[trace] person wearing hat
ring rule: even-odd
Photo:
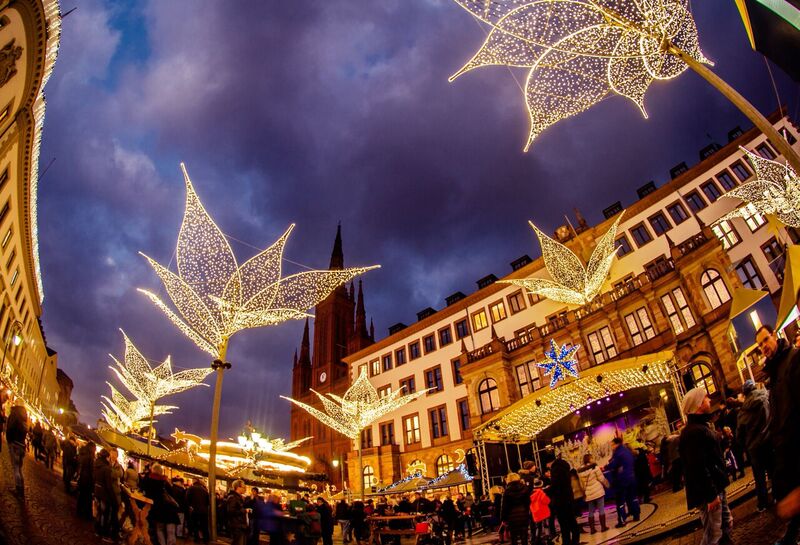
[[[687,391],[682,403],[682,408],[688,422],[681,432],[679,442],[679,450],[685,474],[685,487],[688,510],[698,508],[704,532],[699,545],[716,545],[722,543],[732,543],[730,535],[732,520],[730,510],[727,503],[725,489],[729,483],[723,458],[718,439],[710,424],[712,414],[710,400],[704,387],[697,387]]]
[[[744,382],[742,390],[745,400],[739,412],[736,435],[740,443],[747,453],[752,465],[754,479],[757,498],[757,512],[763,512],[768,507],[768,494],[766,480],[766,472],[772,473],[772,454],[769,430],[769,395],[765,389],[758,389],[753,381],[749,379]]]

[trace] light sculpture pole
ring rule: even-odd
[[[140,289],[190,340],[213,357],[212,368],[216,375],[211,421],[209,467],[210,517],[212,540],[216,538],[216,505],[213,500],[216,483],[216,458],[220,404],[224,371],[231,367],[226,358],[230,337],[240,330],[278,324],[288,320],[309,317],[307,310],[325,299],[333,290],[374,267],[365,267],[336,270],[310,270],[282,277],[282,257],[285,244],[295,225],[290,226],[275,243],[240,266],[225,236],[206,211],[195,192],[185,166],[181,165],[187,192],[184,216],[178,237],[176,253],[177,274],[144,255],[159,277],[177,312],[148,290]]]
[[[363,453],[360,438],[362,431],[387,414],[397,409],[427,393],[430,389],[403,395],[404,388],[381,397],[368,379],[366,371],[362,370],[358,378],[342,397],[328,393],[324,395],[312,390],[321,401],[324,412],[309,405],[285,396],[281,397],[301,407],[322,423],[356,442],[358,449],[358,457],[359,465],[358,472],[361,485],[361,497],[364,498],[363,465]]]
[[[696,26],[685,0],[456,0],[458,4],[490,29],[481,48],[449,81],[476,67],[496,65],[529,69],[524,91],[530,126],[525,152],[543,130],[561,120],[584,111],[611,94],[618,94],[633,101],[645,117],[644,96],[652,81],[674,79],[689,67],[719,91],[747,116],[795,170],[800,173],[800,157],[764,116],[740,94],[706,66],[712,64],[700,51]]]

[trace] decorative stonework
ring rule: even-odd
[[[21,46],[15,46],[15,40],[13,39],[0,50],[0,87],[4,86],[17,72],[16,64],[17,60],[21,58],[23,49]]]

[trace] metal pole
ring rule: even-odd
[[[506,441],[502,441],[504,448],[506,463],[508,472],[510,473],[511,472],[510,463]]]
[[[521,451],[520,446],[518,442],[516,442],[517,451],[518,455],[519,467],[522,468],[523,464],[522,458],[521,455]]]
[[[148,434],[147,451],[147,455],[150,456],[151,442],[153,431],[154,410],[155,402],[151,402],[150,410],[150,414]]]
[[[358,463],[359,465],[358,472],[361,483],[360,490],[361,488],[361,500],[364,501],[365,491],[364,481],[363,464],[363,454],[362,449],[363,445],[361,444],[363,429],[360,434],[357,442],[358,450]]]
[[[231,366],[225,361],[228,340],[226,337],[220,345],[219,354],[219,358],[212,363],[212,367],[216,372],[216,379],[212,409],[210,439],[208,470],[209,494],[210,503],[209,510],[210,537],[212,542],[217,540],[216,522],[217,518],[216,507],[216,457],[218,434],[219,416],[223,378],[225,369]]]

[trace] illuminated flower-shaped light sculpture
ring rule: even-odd
[[[120,433],[137,432],[149,425],[151,430],[154,421],[154,416],[169,414],[172,409],[178,409],[174,406],[160,405],[151,404],[145,400],[137,399],[133,401],[129,400],[108,382],[111,392],[111,398],[102,395],[102,403],[103,407],[102,414],[108,424]]]
[[[800,158],[781,137],[769,121],[743,97],[708,68],[711,63],[700,51],[696,26],[688,7],[688,0],[454,0],[476,19],[489,26],[488,36],[479,50],[450,80],[477,67],[496,65],[528,69],[524,91],[530,126],[525,151],[542,131],[561,120],[583,112],[611,94],[618,94],[632,100],[647,118],[643,97],[653,80],[671,80],[690,67],[726,96],[761,130],[796,169],[800,171]]]
[[[783,223],[791,227],[800,228],[800,178],[795,170],[789,166],[776,161],[766,159],[757,154],[745,149],[741,148],[754,168],[755,172],[755,180],[743,184],[729,191],[723,197],[738,198],[747,204],[727,214],[717,221],[720,222],[735,217],[744,217],[752,215],[754,207],[756,212],[765,215],[774,215]]]
[[[364,429],[389,413],[426,394],[430,389],[420,391],[404,395],[404,388],[381,397],[368,379],[366,371],[362,370],[358,378],[342,397],[331,393],[324,395],[312,390],[321,401],[324,412],[311,406],[288,397],[282,397],[304,409],[322,423],[336,431],[355,441],[358,446],[359,458],[359,474],[363,469],[361,447],[359,439],[361,433]]]
[[[610,271],[616,252],[615,240],[618,225],[622,217],[621,213],[611,228],[599,239],[586,268],[581,261],[569,248],[547,236],[531,222],[529,222],[540,242],[545,266],[552,280],[541,278],[507,279],[498,282],[513,284],[522,287],[532,294],[536,294],[566,304],[582,306],[592,301],[600,292]]]
[[[282,258],[285,244],[294,226],[290,226],[274,244],[240,265],[224,235],[206,211],[194,189],[185,167],[181,164],[187,192],[185,210],[176,248],[177,274],[145,255],[161,280],[174,306],[175,311],[151,291],[141,290],[192,341],[215,358],[212,368],[217,371],[212,413],[209,467],[215,468],[219,410],[223,372],[231,366],[225,360],[229,338],[242,329],[273,325],[292,319],[300,319],[310,315],[306,311],[323,300],[338,287],[374,267],[349,268],[338,270],[310,270],[282,277]],[[212,540],[216,537],[216,505],[210,502]],[[209,486],[212,491],[216,483],[215,471],[209,471]]]
[[[125,353],[123,361],[118,360],[115,356],[109,355],[116,364],[109,367],[121,382],[135,398],[150,410],[152,420],[153,412],[159,399],[184,391],[197,386],[204,385],[202,381],[213,371],[209,368],[191,369],[173,373],[170,355],[162,363],[153,369],[150,363],[121,329],[125,343]],[[149,451],[151,433],[148,437],[148,455]]]

